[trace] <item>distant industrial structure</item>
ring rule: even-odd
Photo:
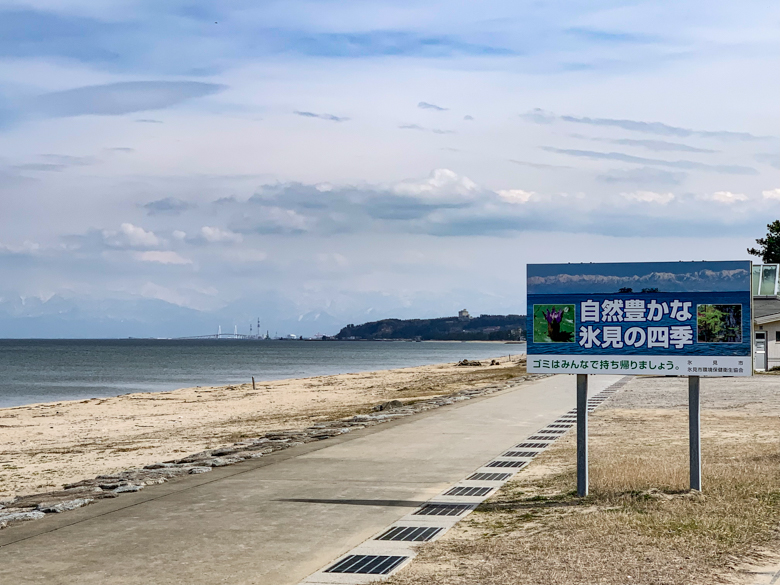
[[[195,336],[190,336],[175,338],[180,340],[209,339],[242,340],[269,340],[271,339],[268,331],[263,335],[260,330],[260,320],[258,317],[256,328],[253,334],[253,325],[250,321],[249,328],[249,334],[242,334],[238,333],[237,326],[234,326],[234,333],[223,333],[220,325],[216,334],[211,334]]]

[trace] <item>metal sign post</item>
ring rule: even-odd
[[[583,497],[588,495],[588,404],[587,400],[588,396],[588,376],[585,374],[577,374],[577,488],[578,496]]]
[[[700,424],[700,376],[689,376],[689,391],[688,395],[689,405],[689,438],[690,470],[690,489],[701,491],[701,447]]]

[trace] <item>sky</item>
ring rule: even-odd
[[[346,324],[380,319],[448,316],[466,307],[472,314],[524,313],[526,263],[750,259],[745,251],[780,214],[780,35],[780,6],[776,2],[701,0],[627,2],[607,1],[248,1],[202,2],[3,0],[0,4],[0,337],[103,337],[200,335],[223,330],[247,333],[251,321],[272,334],[333,334]]]

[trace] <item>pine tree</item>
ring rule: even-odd
[[[756,243],[760,246],[757,248],[747,248],[749,254],[761,257],[764,263],[780,263],[780,220],[776,220],[767,225],[768,232],[766,237],[756,239]]]

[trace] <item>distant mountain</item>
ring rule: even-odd
[[[526,317],[522,315],[481,315],[475,318],[465,317],[450,317],[431,319],[388,319],[357,325],[350,324],[343,328],[335,337],[341,340],[454,340],[525,340]]]

